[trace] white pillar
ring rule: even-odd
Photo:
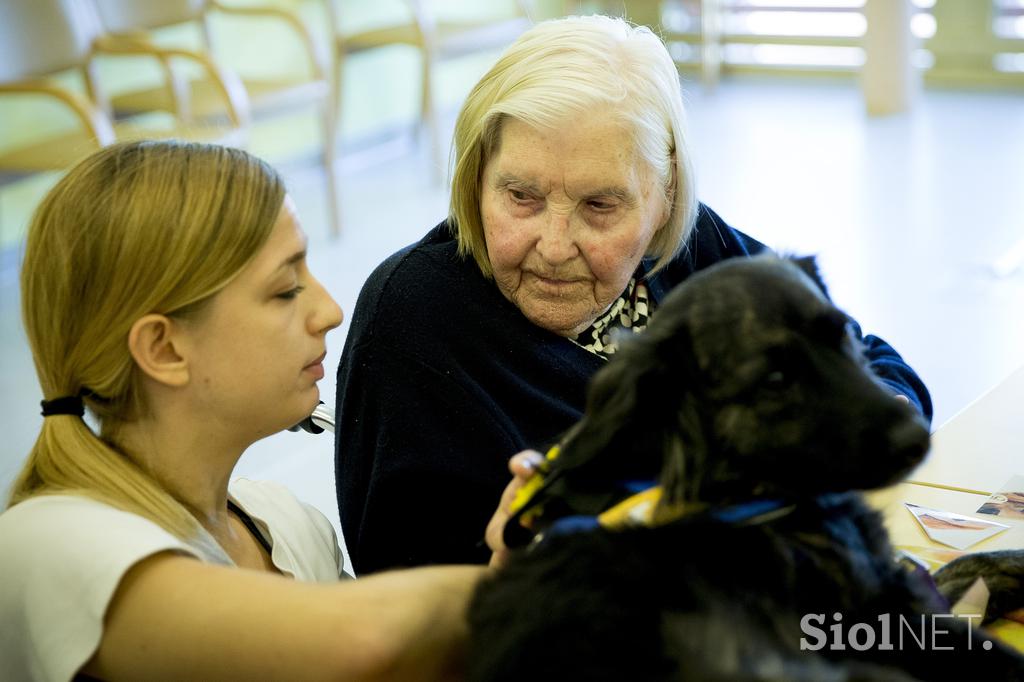
[[[918,43],[911,31],[911,19],[913,15],[913,0],[866,0],[864,11],[867,22],[863,45],[865,53],[865,63],[861,75],[861,84],[867,110],[870,115],[883,115],[908,111],[920,86],[921,75],[913,64],[913,53]]]
[[[701,0],[701,64],[702,80],[706,89],[712,90],[717,86],[721,74],[722,62],[721,28],[722,24],[721,6],[719,0]]]

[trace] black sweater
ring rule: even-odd
[[[337,377],[336,474],[340,518],[353,566],[359,575],[393,567],[443,563],[484,563],[490,555],[482,541],[487,523],[509,478],[507,458],[525,448],[545,449],[583,414],[587,382],[605,361],[564,338],[533,325],[481,273],[473,259],[459,259],[449,225],[442,222],[418,242],[389,257],[370,275],[357,301]],[[646,281],[655,304],[690,274],[729,257],[752,255],[766,246],[725,224],[713,211],[702,206],[697,225],[686,247],[672,263]],[[908,396],[930,420],[931,402],[925,385],[890,346],[875,336],[863,338],[872,368],[894,391]],[[646,274],[653,262],[642,262],[638,275]]]

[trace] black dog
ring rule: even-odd
[[[845,315],[830,303],[811,259],[792,261],[767,256],[729,261],[691,277],[663,302],[647,331],[628,342],[592,383],[585,418],[567,435],[540,488],[523,508],[542,540],[514,554],[508,566],[480,586],[470,607],[472,680],[849,680],[1024,679],[1023,661],[953,617],[931,618],[946,607],[929,583],[896,563],[880,519],[853,491],[894,484],[923,459],[929,435],[912,408],[898,400],[867,371]],[[596,514],[624,495],[624,482],[659,481],[663,493],[650,525],[565,531],[565,516]]]

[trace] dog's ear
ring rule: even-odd
[[[623,479],[637,476],[645,467],[631,457],[632,446],[631,437],[643,439],[648,431],[640,425],[647,421],[654,396],[662,394],[650,380],[663,372],[657,357],[626,353],[620,350],[620,354],[594,376],[589,388],[586,412],[582,420],[567,434],[557,461],[559,469],[578,471],[583,478],[597,480],[611,476]]]
[[[662,448],[663,462],[659,480],[664,492],[662,503],[668,505],[681,504],[701,500],[700,483],[704,478],[706,469],[707,441],[700,415],[700,407],[698,399],[690,392],[679,399],[674,428],[665,429],[662,434],[663,443]]]
[[[813,283],[820,289],[827,299],[831,300],[826,286],[820,272],[815,256],[791,256],[787,256],[787,260],[795,265],[810,278]]]
[[[628,339],[605,368],[596,374],[589,388],[586,414],[583,419],[566,437],[557,464],[569,477],[582,484],[660,479],[666,464],[666,458],[677,456],[671,443],[679,442],[680,414],[695,382],[695,363],[687,330],[681,325],[672,325],[663,319],[663,324],[648,328],[642,335]],[[686,468],[681,462],[671,468],[682,473]]]

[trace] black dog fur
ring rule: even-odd
[[[728,261],[691,277],[663,302],[647,331],[630,340],[592,382],[585,418],[567,435],[540,497],[544,511],[534,529],[543,530],[556,514],[598,512],[589,506],[623,480],[659,480],[670,503],[701,510],[664,525],[550,535],[514,555],[507,566],[480,585],[469,609],[471,633],[470,676],[472,680],[857,680],[1024,679],[1023,660],[997,643],[989,650],[961,618],[920,619],[921,614],[941,613],[946,607],[930,585],[896,563],[880,518],[853,491],[894,484],[920,462],[927,451],[928,433],[912,408],[897,400],[866,369],[860,348],[848,331],[848,318],[831,304],[811,259],[793,261],[761,256]],[[892,650],[853,650],[845,635],[851,626],[864,622],[881,638],[880,616],[890,614]],[[783,501],[780,513],[736,522],[723,521],[711,511],[766,498]],[[922,649],[901,625],[900,616],[938,643],[954,651]],[[801,641],[820,642],[800,625],[807,613],[828,640],[821,650],[802,650]],[[840,614],[845,650],[833,650],[835,614]]]

